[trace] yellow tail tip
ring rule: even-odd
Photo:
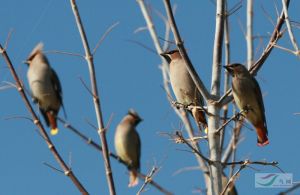
[[[54,136],[55,134],[56,136],[59,130],[57,129],[59,128],[54,128],[56,129],[51,129],[50,133],[52,133],[50,134]]]
[[[205,134],[208,134],[208,129],[207,126],[204,130]]]

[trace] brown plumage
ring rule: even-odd
[[[136,127],[142,119],[139,116],[135,111],[131,109],[128,113],[122,120],[119,124],[116,129],[115,136],[115,147],[117,154],[123,161],[127,163],[129,171],[129,183],[128,187],[133,187],[137,185],[138,183],[138,172],[140,169],[141,144],[140,138],[136,130]]]
[[[269,144],[267,127],[265,115],[265,112],[262,95],[258,82],[256,80],[242,64],[232,64],[225,67],[232,76],[232,82],[233,96],[237,106],[241,110],[248,110],[242,114],[252,123],[256,130],[258,138],[257,141],[259,146],[264,146]]]
[[[181,55],[178,50],[174,50],[164,53],[160,54],[166,59],[170,66],[170,80],[173,91],[178,102],[183,104],[186,105],[203,106],[204,105],[203,98],[198,90],[195,85],[186,67],[184,60],[183,60]],[[207,124],[205,116],[205,112],[202,111],[196,108],[195,108],[189,113],[191,113],[196,122],[198,126],[201,124],[206,128],[207,128]]]

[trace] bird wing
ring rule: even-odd
[[[140,169],[140,164],[141,150],[141,142],[140,137],[138,133],[136,133],[137,139],[136,138],[137,142],[137,148],[136,146],[137,150],[137,167],[139,171]]]
[[[66,118],[66,114],[62,99],[62,89],[61,84],[59,80],[58,76],[54,69],[51,68],[51,74],[52,72],[51,78],[51,82],[57,97],[58,97],[58,99],[64,111],[64,114]]]
[[[62,90],[60,82],[58,77],[55,71],[51,68],[51,73],[52,73],[51,77],[51,81],[52,85],[54,88],[56,94],[59,99],[59,100],[62,105]]]
[[[259,85],[257,81],[253,76],[252,78],[254,85],[254,89],[256,96],[254,96],[258,99],[257,100],[258,103],[260,108],[261,108],[260,112],[261,110],[261,115],[263,119],[264,124],[267,130],[267,127],[265,115],[265,110],[263,100],[262,93]]]

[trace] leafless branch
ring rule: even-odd
[[[157,167],[153,167],[149,173],[145,178],[145,180],[143,184],[137,193],[137,195],[140,195],[143,190],[144,190],[147,185],[147,184],[151,182],[152,178],[157,171],[158,170]]]
[[[299,188],[300,188],[300,183],[297,183],[297,184],[290,188],[285,191],[279,193],[279,195],[286,195],[294,191]]]
[[[247,0],[247,33],[246,37],[247,47],[247,64],[248,70],[251,66],[253,61],[253,0]]]
[[[287,0],[282,0],[282,3],[285,20],[285,23],[287,27],[290,39],[295,50],[295,53],[296,51],[299,55],[299,50],[295,36],[294,36],[290,21],[289,19],[288,12]]]
[[[229,163],[226,164],[228,165],[233,164],[237,164],[241,165],[237,172],[229,179],[229,180],[223,190],[221,194],[222,195],[224,195],[228,188],[230,186],[234,185],[236,179],[240,172],[247,167],[252,164],[268,166],[273,166],[279,168],[277,167],[278,163],[279,162],[267,162],[255,161],[246,160],[242,161]]]
[[[45,54],[49,53],[53,53],[67,55],[74,56],[82,58],[84,58],[86,57],[82,55],[77,53],[69,52],[54,50],[49,50],[44,52]]]
[[[98,42],[97,43],[95,47],[92,52],[92,55],[96,55],[95,54],[98,48],[110,32],[118,25],[119,25],[120,22],[116,22],[110,26],[102,36]]]
[[[80,17],[79,11],[76,4],[75,0],[70,0],[71,5],[72,9],[81,38],[81,39],[85,53],[85,58],[87,62],[89,70],[91,86],[93,94],[93,99],[94,105],[98,126],[98,132],[102,145],[102,149],[103,147],[102,153],[104,161],[106,176],[108,184],[110,194],[112,195],[116,194],[114,183],[110,161],[106,136],[106,132],[104,126],[101,109],[100,102],[100,97],[98,92],[96,76],[94,65],[93,56],[90,50],[90,49],[85,31]]]

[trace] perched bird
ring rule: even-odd
[[[56,117],[62,104],[62,91],[60,82],[56,73],[51,67],[46,57],[43,53],[42,48],[43,50],[43,44],[39,43],[33,50],[25,62],[29,67],[27,74],[29,84],[34,102],[38,104],[41,113],[44,118],[47,125],[51,127],[51,134],[54,135],[58,133],[57,122]]]
[[[224,66],[227,70],[232,76],[232,84],[233,96],[235,101],[237,105],[240,110],[246,110],[243,114],[247,120],[249,120],[253,125],[255,127],[258,138],[257,141],[259,146],[264,146],[269,144],[267,127],[265,115],[265,112],[262,95],[258,82],[256,80],[242,64],[235,63],[230,65]]]
[[[202,107],[204,105],[203,98],[198,90],[187,69],[184,61],[181,55],[178,50],[174,50],[160,54],[162,56],[166,59],[169,64],[170,74],[170,80],[173,91],[178,102],[183,104],[187,106],[189,105],[200,106]],[[204,126],[206,132],[207,124],[205,116],[205,112],[195,108],[191,112],[198,126],[201,124]]]
[[[129,171],[129,183],[128,187],[133,187],[137,185],[138,183],[138,177],[137,173],[140,169],[141,144],[140,138],[136,130],[136,127],[142,120],[139,116],[134,110],[130,109],[128,113],[122,120],[119,124],[116,129],[115,136],[115,147],[117,155],[125,162],[127,163]]]

